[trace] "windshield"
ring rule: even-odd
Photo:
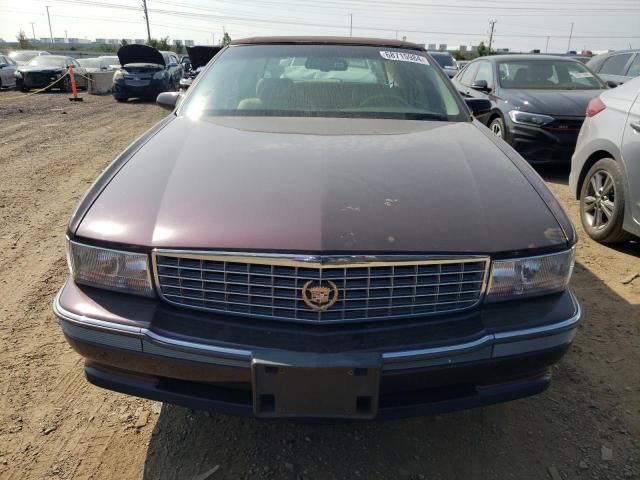
[[[436,53],[430,53],[430,54],[439,65],[444,68],[444,67],[448,67],[457,68],[454,60],[452,56],[448,54]]]
[[[39,56],[34,58],[30,61],[28,65],[32,66],[53,67],[61,68],[65,68],[72,63],[70,60],[65,57],[47,56]]]
[[[21,62],[25,62],[30,60],[36,56],[36,52],[12,52],[9,56],[15,60]]]
[[[117,56],[101,56],[100,59],[107,63],[112,64],[119,64],[119,60]]]
[[[502,88],[521,89],[556,89],[579,90],[590,90],[607,88],[602,82],[580,62],[561,60],[515,60],[499,63],[499,70],[500,84]]]
[[[91,58],[87,59],[79,59],[78,62],[81,66],[89,68],[101,68],[102,63],[103,65],[103,60],[95,58]]]
[[[185,101],[182,111],[191,117],[207,116],[238,115],[374,118],[423,119],[447,121],[467,121],[468,113],[461,106],[447,82],[420,52],[382,47],[326,45],[252,45],[227,48],[217,59]]]

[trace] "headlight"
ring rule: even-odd
[[[485,301],[499,301],[545,294],[562,291],[567,287],[573,270],[575,259],[575,246],[568,251],[547,255],[504,260],[497,260],[492,262],[490,281]]]
[[[508,113],[510,118],[514,123],[535,126],[543,126],[552,122],[555,120],[553,117],[547,115],[537,114],[516,110],[512,110]]]
[[[153,75],[153,79],[160,79],[164,78],[165,71],[158,71]]]
[[[102,248],[85,245],[67,240],[67,259],[72,276],[77,283],[100,288],[146,296],[154,296],[150,273],[148,255]]]
[[[117,70],[114,72],[113,79],[114,83],[115,81],[123,78],[124,76],[124,72],[121,70]]]

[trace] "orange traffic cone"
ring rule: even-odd
[[[73,97],[68,98],[71,101],[83,101],[83,98],[78,97],[77,91],[77,87],[75,81],[75,74],[73,65],[68,66],[68,73],[70,77],[70,80]]]

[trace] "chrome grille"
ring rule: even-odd
[[[298,257],[271,255],[244,255],[216,252],[211,254],[156,251],[153,256],[154,272],[159,293],[168,302],[182,306],[212,311],[282,320],[323,323],[361,321],[420,316],[468,309],[479,303],[484,290],[488,261],[486,257],[457,258],[389,257]],[[321,285],[333,282],[338,290],[338,299],[327,311],[315,311],[305,303],[302,297],[302,288],[310,281]]]

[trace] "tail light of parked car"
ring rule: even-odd
[[[606,104],[599,98],[594,98],[588,103],[586,114],[589,118],[593,117],[604,110],[606,108]]]

